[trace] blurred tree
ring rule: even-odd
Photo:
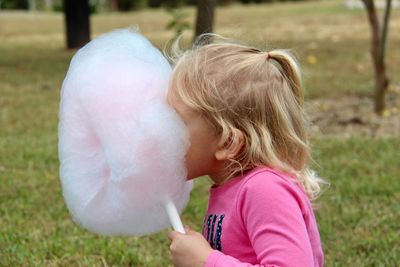
[[[182,5],[182,1],[178,0],[164,0],[165,4],[166,4],[167,8],[177,8],[177,7]]]
[[[136,10],[146,5],[147,1],[145,0],[110,0],[109,3],[110,3],[110,7],[112,11],[125,11]]]
[[[196,23],[195,34],[195,38],[203,33],[209,33],[213,32],[214,15],[214,11],[216,2],[216,0],[197,0],[197,12]]]
[[[148,0],[147,3],[147,5],[151,8],[158,8],[162,6],[164,1],[162,0]]]
[[[385,56],[387,36],[388,32],[388,27],[390,15],[391,5],[391,0],[386,0],[386,6],[384,12],[384,18],[382,28],[380,25],[376,8],[374,0],[362,0],[364,4],[367,11],[368,17],[369,22],[371,30],[371,50],[372,60],[374,65],[375,77],[375,87],[374,106],[375,112],[379,115],[383,115],[386,109],[386,103],[385,98],[390,82],[386,72]]]
[[[90,14],[103,13],[105,10],[106,5],[109,5],[109,3],[106,3],[106,0],[89,0],[89,4]]]
[[[25,0],[2,0],[4,1],[0,1],[0,8],[3,9],[28,9],[28,2]]]
[[[217,3],[218,6],[228,6],[234,3],[236,1],[234,0],[218,0]]]
[[[66,27],[67,43],[67,49],[79,48],[83,46],[90,41],[90,37],[89,4],[88,0],[63,0]]]
[[[36,0],[28,0],[28,6],[30,11],[35,11],[37,8]]]
[[[118,1],[116,0],[109,0],[109,4],[111,12],[112,11],[118,11]]]
[[[185,20],[188,18],[189,14],[185,12],[184,12],[180,9],[175,9],[167,8],[168,13],[172,16],[172,18],[169,22],[166,27],[166,29],[170,30],[174,29],[175,31],[175,35],[173,39],[175,39],[179,37],[185,30],[190,29],[192,28],[190,24]]]
[[[116,3],[117,3],[117,7],[119,11],[127,11],[131,10],[133,5],[133,1],[127,0],[117,0]]]

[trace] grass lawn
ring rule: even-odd
[[[101,237],[83,230],[72,222],[62,198],[58,174],[57,133],[59,90],[74,51],[64,50],[63,19],[61,14],[8,12],[1,12],[0,18],[0,142],[0,266],[169,266],[169,244],[165,232],[145,237]],[[400,266],[400,215],[399,211],[400,191],[400,136],[381,138],[347,138],[319,136],[313,139],[315,167],[319,174],[331,182],[331,188],[317,201],[318,207],[317,213],[327,266]],[[304,69],[308,99],[334,98],[339,101],[350,95],[370,96],[373,83],[369,47],[369,27],[363,10],[346,10],[342,0],[264,5],[234,6],[219,8],[216,13],[216,32],[262,47],[291,47],[299,57]],[[164,29],[171,16],[162,9],[130,13],[96,15],[92,17],[92,33],[96,35],[115,28],[138,24],[144,34],[160,47],[175,34]],[[209,182],[204,179],[197,182],[190,202],[183,215],[184,222],[196,229],[200,229],[203,213],[206,207]],[[400,84],[400,11],[393,10],[388,54],[390,75],[394,84]],[[194,10],[188,8],[189,19],[193,20]]]

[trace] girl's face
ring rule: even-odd
[[[212,126],[206,119],[183,103],[179,96],[175,93],[173,88],[170,88],[168,95],[168,102],[176,111],[180,116],[188,128],[190,145],[185,158],[186,165],[188,173],[187,178],[188,180],[196,178],[200,176],[208,175],[212,176],[218,173],[220,162],[214,157],[218,147],[218,139]]]

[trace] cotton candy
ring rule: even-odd
[[[171,68],[168,62],[158,50],[144,37],[134,30],[122,29],[98,37],[79,50],[73,58],[62,86],[59,119],[59,144],[60,176],[64,199],[74,220],[83,227],[97,233],[109,235],[142,235],[157,232],[170,225],[164,206],[165,201],[171,200],[181,212],[189,200],[192,183],[186,181],[186,172],[184,157],[189,144],[187,130],[181,119],[166,100],[166,95]]]

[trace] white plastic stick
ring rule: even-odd
[[[171,200],[167,200],[164,204],[167,213],[172,226],[173,227],[175,231],[185,234],[185,231],[181,220],[178,212],[174,204]]]

